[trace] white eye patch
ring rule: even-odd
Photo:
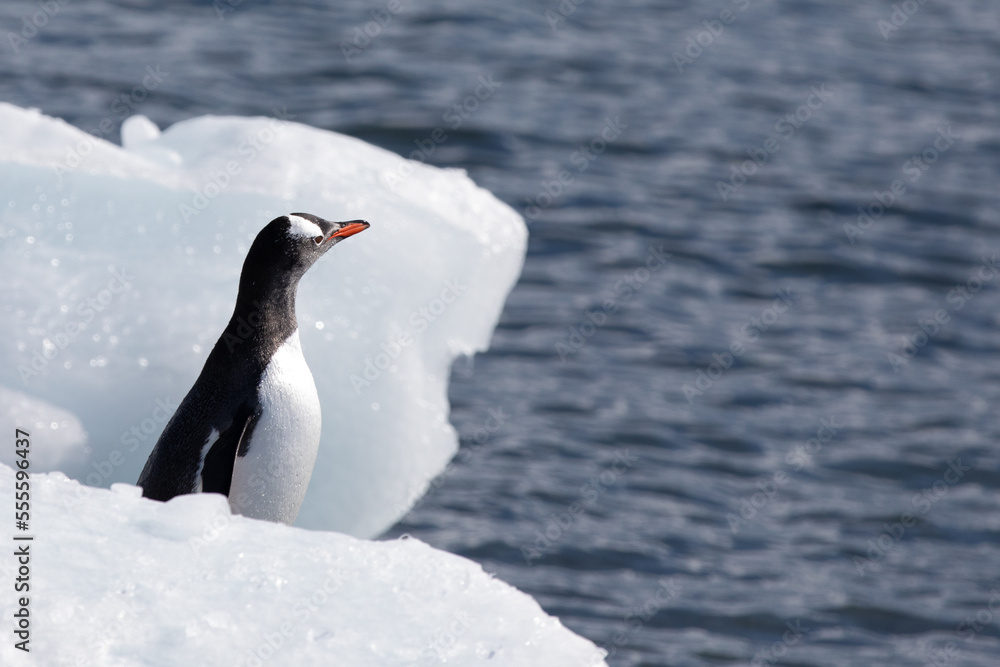
[[[289,233],[294,236],[309,238],[314,238],[318,236],[323,236],[323,232],[318,225],[302,217],[294,215],[286,215],[291,224]]]

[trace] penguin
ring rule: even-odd
[[[212,492],[227,495],[232,512],[257,519],[293,524],[303,501],[317,455],[321,428],[321,409],[313,377],[302,354],[295,312],[296,290],[302,275],[323,255],[341,241],[370,227],[367,221],[331,222],[310,214],[294,213],[273,219],[258,233],[244,260],[234,312],[197,379],[165,427],[151,453],[137,482],[146,498],[164,501],[182,494]]]

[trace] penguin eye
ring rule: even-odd
[[[320,245],[323,241],[324,240],[322,235],[318,236],[317,236],[313,239],[316,244],[316,245]]]

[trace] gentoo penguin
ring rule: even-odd
[[[370,227],[368,221],[330,222],[310,214],[295,213],[275,218],[257,235],[244,261],[234,313],[198,377],[161,434],[137,482],[146,497],[162,501],[187,493],[214,492],[227,495],[232,512],[255,518],[291,524],[300,510],[312,472],[320,440],[321,412],[316,387],[301,350],[295,311],[296,290],[301,277],[325,252],[344,239]]]

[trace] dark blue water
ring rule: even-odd
[[[112,139],[128,106],[163,126],[201,114],[267,115],[282,105],[301,122],[347,133],[433,164],[462,168],[529,219],[531,236],[525,272],[510,298],[490,352],[455,367],[450,398],[464,449],[427,497],[388,535],[406,533],[469,558],[536,598],[570,628],[609,649],[611,665],[1000,665],[1000,416],[1000,283],[994,263],[1000,251],[1000,11],[986,0],[876,2],[799,0],[484,2],[431,1],[377,2],[69,2],[15,52],[9,37],[40,5],[6,1],[0,8],[0,99],[62,117],[87,130],[105,124]],[[129,95],[149,66],[167,74],[141,102]],[[446,140],[427,143],[436,127]]]

